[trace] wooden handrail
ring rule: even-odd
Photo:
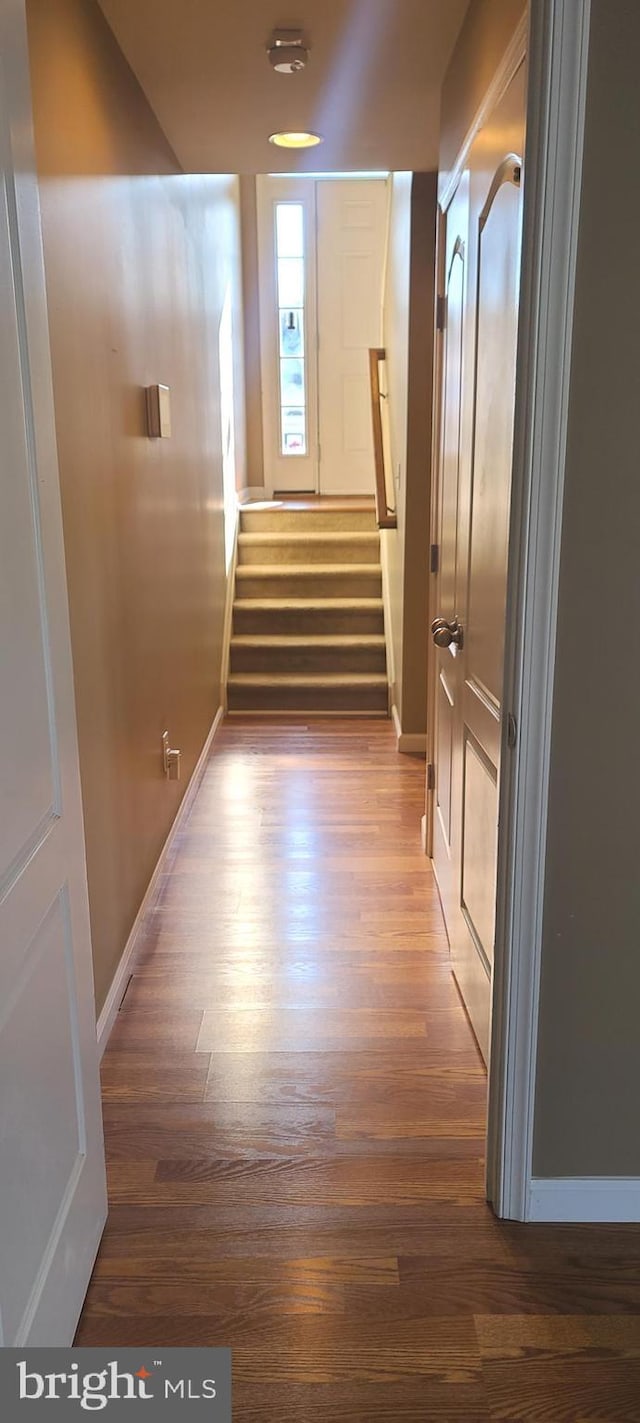
[[[379,529],[390,529],[397,528],[397,517],[394,511],[389,509],[387,501],[383,433],[381,411],[381,397],[379,373],[379,363],[386,358],[385,348],[370,348],[369,355],[372,415],[375,471],[376,521]]]

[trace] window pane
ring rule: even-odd
[[[301,405],[305,404],[304,379],[304,361],[297,359],[282,359],[281,364],[281,405],[292,404]]]
[[[282,356],[304,356],[304,319],[302,309],[280,310],[280,352]]]
[[[304,207],[302,203],[278,203],[276,207],[276,240],[280,368],[281,454],[287,456],[305,456],[307,452],[307,441],[305,350],[304,304],[305,298],[304,223]]]
[[[280,308],[287,307],[295,308],[304,306],[304,260],[300,258],[279,258],[278,263],[278,304]]]
[[[305,409],[297,407],[284,407],[282,411],[282,453],[288,455],[306,455],[306,430]]]
[[[277,239],[277,255],[282,258],[303,258],[304,252],[303,204],[278,204],[276,209]]]

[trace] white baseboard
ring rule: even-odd
[[[425,812],[421,819],[421,844],[423,852],[426,856],[427,852],[427,816]]]
[[[223,716],[223,708],[219,707],[162,850],[137,914],[97,1023],[97,1034],[100,1058],[104,1052],[135,962],[137,942],[146,912],[150,909],[157,895],[159,880],[175,837],[188,814],[200,784],[212,743]]]
[[[269,488],[265,486],[247,486],[237,492],[238,505],[242,506],[254,502],[271,502],[273,495],[273,491]]]
[[[427,742],[426,733],[404,733],[402,732],[398,738],[398,751],[407,754],[418,754],[426,756]]]
[[[627,1177],[607,1178],[589,1178],[564,1178],[552,1179],[534,1178],[530,1181],[527,1220],[531,1222],[568,1223],[640,1223],[640,1178]]]
[[[403,733],[401,721],[397,707],[394,702],[391,708],[391,714],[394,725],[398,752],[405,754],[421,754],[426,755],[427,745],[427,738],[426,733]]]

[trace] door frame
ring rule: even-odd
[[[533,1180],[533,1133],[546,840],[561,532],[590,24],[590,0],[530,0],[529,14],[520,22],[450,173],[442,173],[439,191],[439,233],[474,139],[527,52],[528,81],[522,269],[510,531],[499,816],[496,937],[492,998],[491,1053],[488,1084],[487,1195],[498,1217],[524,1221],[542,1218]],[[428,791],[426,848],[430,848],[434,796]],[[434,659],[430,657],[429,694],[432,709]],[[515,732],[515,746],[507,745],[507,721]],[[435,369],[441,375],[441,351]],[[433,763],[432,740],[427,757]]]
[[[562,518],[591,9],[590,0],[533,0],[530,26],[528,121],[525,164],[531,178],[525,179],[519,379],[516,401],[508,606],[511,611],[505,646],[505,705],[515,719],[516,747],[504,757],[500,805],[496,945],[488,1131],[488,1194],[499,1216],[529,1221],[533,1213],[533,1133],[547,823]]]

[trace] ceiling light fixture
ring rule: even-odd
[[[280,30],[273,33],[267,51],[271,65],[279,73],[291,74],[303,70],[306,66],[308,59],[308,48],[305,42],[303,32],[295,30]]]
[[[270,135],[269,142],[278,147],[289,149],[302,149],[311,148],[316,146],[323,142],[323,138],[317,134],[309,132],[281,132]]]

